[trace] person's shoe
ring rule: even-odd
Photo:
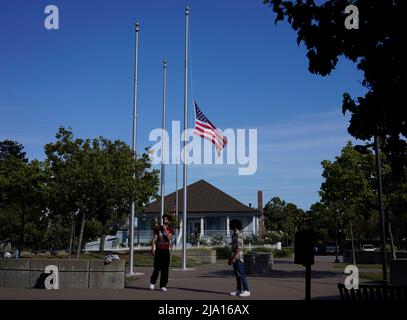
[[[251,295],[250,292],[250,291],[245,290],[238,295],[241,297],[249,297]]]
[[[166,287],[162,287],[161,290],[163,292],[167,292],[167,288]]]
[[[237,296],[241,294],[241,291],[237,290],[230,292],[230,295],[235,296]]]
[[[149,286],[150,290],[154,290],[154,284],[150,284]]]

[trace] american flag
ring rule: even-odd
[[[218,156],[220,155],[220,151],[226,146],[227,142],[227,138],[223,136],[223,135],[209,120],[203,113],[200,109],[195,100],[194,102],[195,110],[195,127],[193,133],[194,134],[210,141],[214,144],[217,151]]]

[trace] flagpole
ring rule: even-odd
[[[187,90],[188,84],[188,38],[189,30],[188,32],[189,13],[189,9],[188,5],[185,9],[185,17],[186,15],[185,24],[185,58],[184,81],[184,140],[183,147],[184,145],[183,160],[183,266],[183,270],[186,270],[186,242],[187,220],[187,177],[186,154],[187,156],[186,148],[188,136],[187,134],[188,124],[188,114],[187,110],[188,104],[188,94]]]
[[[176,194],[175,211],[175,216],[176,222],[180,221],[178,219],[178,184],[178,161],[179,161],[178,157],[176,157],[176,161],[175,165],[176,165],[175,171],[176,177]],[[177,232],[176,247],[179,242],[178,241],[178,233],[179,235],[178,222],[177,224]]]
[[[135,55],[134,78],[134,89],[133,112],[133,123],[132,144],[132,148],[134,159],[137,159],[136,141],[137,133],[137,108],[138,74],[138,42],[139,24],[140,23],[136,22],[135,27]],[[133,270],[134,254],[134,228],[135,206],[134,198],[131,207],[131,211],[129,225],[129,236],[130,240],[129,249],[129,276],[134,274]],[[135,172],[133,172],[133,179],[135,179]]]
[[[165,185],[165,152],[164,147],[165,149],[165,145],[166,117],[166,76],[167,60],[163,60],[163,99],[162,122],[162,137],[161,160],[161,176],[160,180],[161,184],[160,188],[161,192],[161,201],[160,220],[160,224],[164,223],[163,222],[164,209]]]

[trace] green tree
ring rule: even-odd
[[[48,194],[49,198],[49,206],[54,216],[61,215],[65,215],[80,219],[80,227],[77,254],[78,258],[82,247],[83,236],[87,219],[91,219],[95,214],[94,208],[96,204],[93,197],[93,192],[96,192],[98,187],[94,182],[94,177],[91,170],[95,162],[95,155],[91,148],[91,140],[74,139],[73,132],[61,127],[56,135],[56,142],[45,145],[46,163],[49,174],[49,190]],[[74,213],[78,214],[75,217]]]
[[[376,202],[376,197],[372,182],[374,178],[374,157],[370,154],[362,154],[354,149],[351,142],[347,142],[349,143],[343,148],[340,156],[336,157],[334,163],[324,159],[322,165],[324,170],[322,175],[325,180],[321,185],[321,189],[320,194],[322,203],[324,204],[334,213],[336,221],[346,224],[350,233],[352,244],[352,250],[354,254],[354,248],[352,223],[362,218],[368,218],[371,214]]]
[[[265,224],[267,231],[273,231],[282,232],[283,234],[282,238],[284,238],[287,242],[287,246],[293,239],[296,231],[304,227],[305,223],[304,218],[305,218],[304,211],[296,206],[297,205],[291,203],[287,203],[283,200],[278,197],[274,197],[266,204],[264,208]]]
[[[27,163],[24,159],[17,154],[4,157],[0,160],[0,237],[4,238],[10,238],[20,252],[26,247],[31,247],[41,242],[43,237],[43,231],[47,227],[46,209],[46,203],[43,195],[46,187],[46,176],[43,164],[36,160]]]
[[[383,149],[386,153],[396,175],[405,175],[407,160],[407,114],[404,95],[406,86],[406,59],[407,53],[405,43],[404,24],[406,12],[406,2],[402,0],[352,0],[329,0],[319,4],[312,0],[287,1],[283,0],[264,0],[264,4],[269,4],[277,15],[275,22],[281,21],[287,18],[288,22],[297,33],[297,44],[304,43],[306,47],[310,72],[324,76],[329,75],[336,66],[339,57],[343,56],[356,64],[357,68],[363,72],[364,79],[362,83],[367,89],[367,93],[362,97],[352,98],[348,93],[344,94],[342,109],[343,113],[349,111],[352,115],[348,129],[349,133],[357,139],[370,140],[377,134],[384,142]],[[360,14],[359,29],[347,30],[343,24],[348,15],[344,11],[348,4],[353,4],[357,6]]]
[[[118,140],[112,142],[106,139],[101,138],[94,140],[94,146],[98,151],[100,155],[101,170],[102,170],[100,186],[97,196],[98,198],[99,208],[96,213],[97,220],[101,223],[102,227],[100,251],[104,251],[105,235],[117,233],[117,226],[123,224],[128,216],[129,212],[129,208],[133,199],[136,201],[136,207],[140,210],[148,204],[151,198],[156,196],[158,189],[158,176],[156,171],[151,171],[151,164],[148,155],[144,154],[134,162],[133,153],[127,144]],[[136,177],[133,178],[132,172],[136,172]]]
[[[92,140],[75,139],[72,131],[61,127],[56,136],[56,142],[47,144],[45,147],[47,158],[46,162],[50,171],[50,198],[50,206],[55,213],[81,219],[79,231],[75,229],[75,234],[79,234],[76,253],[78,258],[82,247],[82,243],[87,241],[92,233],[86,232],[86,227],[93,221],[98,223],[99,227],[92,230],[98,230],[101,241],[100,250],[104,250],[104,240],[106,235],[115,231],[118,225],[123,224],[126,215],[128,215],[130,203],[134,199],[137,207],[144,207],[157,192],[158,188],[158,176],[156,170],[150,170],[151,165],[147,154],[143,154],[135,161],[129,146],[118,140],[114,142],[100,137]]]
[[[324,244],[337,239],[337,228],[334,214],[332,212],[327,206],[320,202],[318,202],[311,205],[310,209],[308,210],[306,214],[308,217],[308,224],[310,228],[314,230],[316,240],[321,242]]]
[[[63,215],[59,215],[53,214],[49,212],[50,215],[48,225],[45,232],[43,242],[41,243],[41,247],[51,249],[51,251],[59,249],[63,249],[68,248],[70,239],[70,222],[69,217]]]
[[[8,157],[14,157],[21,160],[26,163],[29,161],[26,157],[26,153],[22,151],[24,149],[23,145],[17,142],[18,141],[8,140],[3,140],[5,141],[0,141],[0,161],[3,160]]]

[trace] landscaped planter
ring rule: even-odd
[[[244,255],[244,263],[246,274],[250,275],[253,274],[257,274],[266,273],[272,271],[273,267],[273,257],[272,253],[270,253],[264,252],[266,253],[258,252],[250,252]]]
[[[33,288],[37,286],[41,275],[44,273],[45,267],[52,265],[58,267],[59,289],[72,288],[89,288],[112,289],[120,289],[124,288],[125,278],[125,260],[117,260],[105,265],[103,260],[76,260],[54,259],[44,259],[40,260],[34,259],[0,259],[0,287],[4,287]]]

